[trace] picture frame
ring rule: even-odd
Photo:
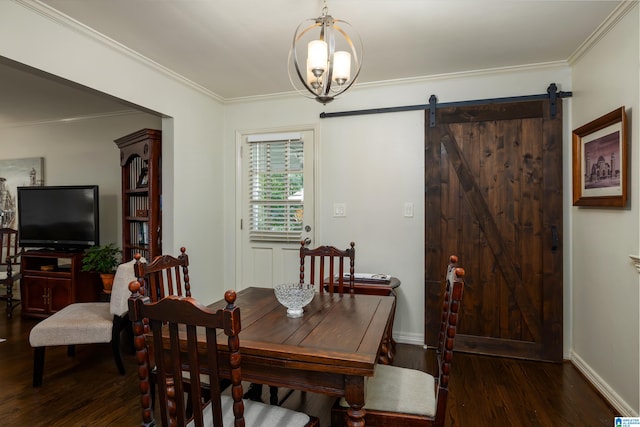
[[[148,169],[147,167],[143,167],[140,172],[136,186],[138,188],[143,188],[148,186]]]
[[[628,171],[628,152],[626,107],[622,106],[572,131],[572,144],[573,160],[572,164],[573,186],[573,206],[625,207],[627,203]]]
[[[0,159],[0,227],[5,228],[12,228],[16,229],[18,226],[17,222],[18,218],[17,213],[18,204],[17,197],[17,187],[24,186],[44,186],[44,157],[31,157],[29,158],[5,159]]]

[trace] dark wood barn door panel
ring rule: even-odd
[[[428,345],[436,345],[440,303],[441,267],[452,253],[458,255],[465,270],[466,287],[455,349],[462,351],[543,360],[561,361],[562,356],[562,107],[558,102],[556,116],[551,119],[548,100],[518,102],[442,108],[436,110],[436,127],[426,127],[425,148],[425,231],[426,341]]]

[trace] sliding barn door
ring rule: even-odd
[[[551,119],[548,100],[437,108],[435,127],[430,127],[427,110],[425,150],[425,230],[426,340],[428,345],[436,345],[441,307],[441,286],[448,256],[456,253],[465,272],[466,285],[455,350],[477,353],[541,360],[560,361],[562,356],[562,104],[558,102],[556,115]]]

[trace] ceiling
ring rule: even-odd
[[[334,18],[348,21],[359,33],[364,45],[363,64],[358,84],[417,78],[424,76],[564,61],[570,58],[618,5],[620,1],[570,0],[327,0],[329,12]],[[323,4],[321,0],[40,0],[53,13],[61,13],[194,82],[225,100],[288,92],[292,92],[287,70],[288,53],[296,27],[305,19],[319,17]],[[76,88],[35,75],[20,76],[24,71],[0,60],[0,93],[4,94],[0,107],[0,125],[8,120],[23,122],[51,119],[60,116],[99,111],[105,108],[122,109],[122,105]],[[50,92],[57,96],[56,109],[46,114]],[[18,104],[6,102],[10,96],[19,94],[23,98]],[[81,110],[75,110],[72,104],[76,97],[85,104]],[[67,99],[70,106],[60,109],[59,99]],[[39,106],[38,111],[32,111],[34,102]],[[61,98],[59,92],[71,91]],[[9,79],[3,78],[3,73],[9,73]]]

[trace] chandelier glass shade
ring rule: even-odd
[[[355,82],[360,72],[362,57],[362,43],[359,36],[348,22],[335,19],[330,15],[325,2],[321,16],[317,18],[304,20],[298,27],[293,38],[293,43],[289,53],[288,70],[291,83],[298,92],[323,104],[330,102],[337,96],[349,89]]]

